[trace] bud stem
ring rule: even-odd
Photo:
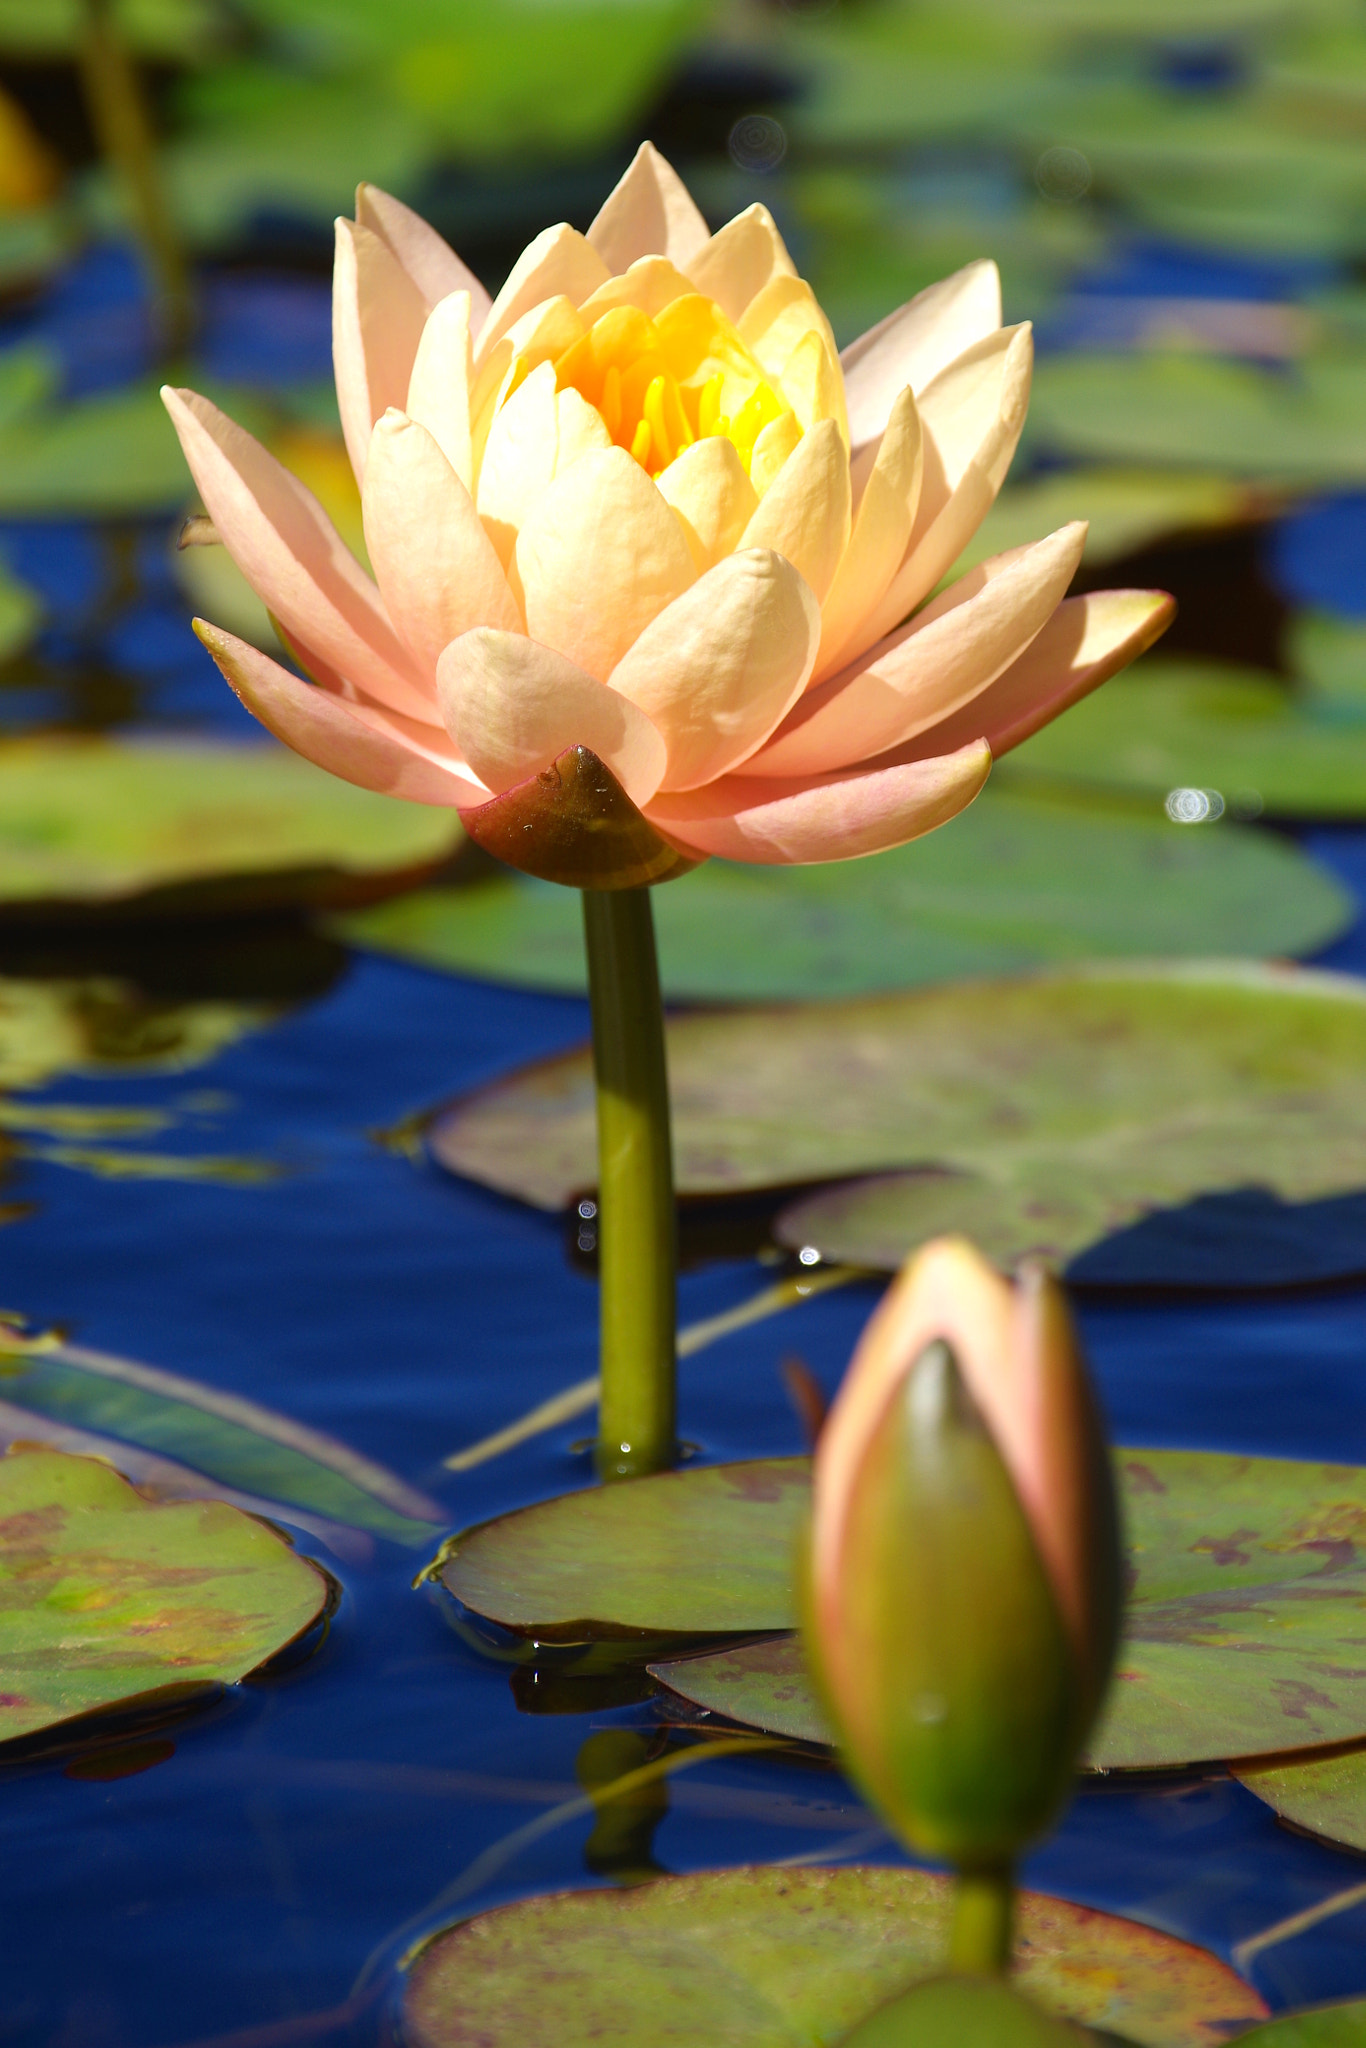
[[[956,1886],[949,1950],[949,1970],[957,1975],[1002,1976],[1008,1973],[1013,1943],[1014,1897],[1013,1868],[1008,1864],[993,1868],[960,1870]]]
[[[676,1461],[676,1224],[662,1006],[649,889],[584,890],[583,896],[597,1094],[601,1388],[597,1468],[605,1482],[667,1469]]]

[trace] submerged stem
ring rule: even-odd
[[[954,1974],[1004,1976],[1009,1968],[1013,1943],[1014,1888],[1012,1867],[1007,1864],[999,1867],[960,1871],[956,1882],[949,1952],[949,1968]]]
[[[161,345],[172,359],[183,351],[191,336],[192,310],[188,271],[158,171],[156,140],[136,65],[116,22],[112,0],[84,0],[85,21],[80,53],[82,85],[93,128],[103,154],[125,185],[136,230],[154,280]]]
[[[663,1020],[649,889],[584,890],[583,897],[597,1095],[599,1174],[600,1371],[602,1380],[597,1458],[599,1476],[605,1481],[668,1469],[676,1460],[676,1226]]]

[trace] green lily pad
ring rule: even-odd
[[[1093,569],[1134,552],[1164,537],[1226,527],[1264,515],[1267,500],[1231,479],[1183,471],[1081,469],[1047,473],[1002,490],[953,569],[955,577],[988,558],[1034,540],[1075,518],[1089,521],[1084,560]]]
[[[1156,660],[1128,671],[1028,741],[1011,757],[1006,772],[1011,781],[1026,777],[1067,780],[1083,785],[1149,792],[1159,799],[1176,787],[1216,790],[1230,806],[1294,817],[1359,815],[1366,810],[1366,703],[1354,718],[1346,704],[1291,691],[1282,683],[1253,671],[1211,664]]]
[[[853,1265],[897,1265],[913,1242],[969,1220],[1003,1264],[1031,1250],[1059,1258],[1154,1208],[1254,1182],[1297,1201],[1366,1185],[1366,997],[1356,980],[1298,970],[1232,964],[1110,969],[912,993],[823,1006],[672,1018],[667,1032],[678,1185],[683,1194],[728,1193],[879,1171],[888,1178],[805,1200],[781,1220],[782,1237]],[[432,1124],[429,1144],[446,1167],[549,1210],[561,1209],[595,1183],[594,1094],[587,1052],[535,1064],[466,1098]]]
[[[329,1591],[322,1575],[263,1523],[220,1501],[153,1505],[103,1462],[46,1449],[13,1449],[0,1463],[0,1602],[6,1614],[6,1691],[0,1695],[0,1742],[34,1734],[103,1708],[132,1705],[164,1691],[235,1683],[310,1628],[325,1609]]]
[[[1009,1985],[984,1978],[944,1976],[930,1979],[877,2008],[841,2039],[840,2048],[1073,2048],[1102,2038],[1089,2029],[1052,2016]],[[1113,2042],[1120,2038],[1108,2031],[1103,2038]]]
[[[426,1944],[411,1967],[403,2002],[404,2038],[418,2048],[509,2048],[536,2035],[552,1998],[556,2046],[723,2043],[729,2048],[794,2048],[833,2043],[887,1998],[942,1968],[950,1893],[949,1879],[914,1869],[851,1867],[842,1869],[746,1868],[661,1879],[629,1890],[570,1892],[523,1900],[458,1925]],[[1150,2048],[1210,2048],[1267,2011],[1256,1993],[1215,1958],[1166,1934],[1028,1891],[1020,1896],[1017,1983],[1047,2012],[1099,2027]]]
[[[1293,1827],[1356,1850],[1366,1852],[1366,1751],[1352,1750],[1326,1756],[1297,1756],[1263,1763],[1239,1763],[1233,1773],[1245,1786]]]
[[[1283,2016],[1241,2038],[1257,2044],[1257,2048],[1361,2048],[1366,2041],[1366,2001],[1353,2001]]]
[[[1089,1754],[1095,1768],[1154,1768],[1333,1744],[1366,1735],[1366,1671],[1348,1660],[1366,1588],[1366,1469],[1207,1453],[1126,1450],[1117,1453],[1132,1578],[1123,1646],[1107,1708]],[[654,1675],[697,1706],[796,1740],[828,1743],[831,1733],[807,1680],[799,1642],[789,1637],[697,1658],[650,1665]],[[792,1508],[767,1540],[774,1554],[790,1554]]]
[[[990,791],[943,829],[912,845],[867,860],[793,868],[746,866],[713,860],[656,892],[654,903],[663,986],[670,997],[697,1000],[760,1000],[873,992],[1099,955],[1291,954],[1315,950],[1343,930],[1354,914],[1347,892],[1294,846],[1227,822],[1207,830],[1172,824],[1160,808]],[[581,911],[572,893],[548,883],[500,876],[463,887],[424,891],[344,921],[338,932],[361,946],[492,980],[573,992],[585,988]]]
[[[792,1551],[809,1496],[809,1466],[803,1458],[702,1467],[563,1496],[494,1519],[450,1538],[431,1569],[462,1605],[499,1626],[540,1642],[570,1643],[592,1638],[670,1638],[783,1629],[792,1626]]]
[[[189,476],[175,434],[154,387],[146,386],[61,401],[0,422],[0,517],[17,518],[40,516],[130,516],[172,511],[186,496]]]
[[[8,741],[0,745],[0,916],[98,909],[140,916],[221,909],[273,909],[298,903],[364,902],[428,875],[454,848],[460,829],[446,811],[394,801],[339,781],[274,743],[162,742],[66,736]]]
[[[242,1493],[412,1546],[431,1542],[433,1527],[448,1520],[443,1510],[396,1475],[329,1436],[244,1397],[147,1365],[78,1346],[9,1346],[0,1327],[0,1403],[173,1458]]]
[[[1078,353],[1053,356],[1040,365],[1033,387],[1028,434],[1032,447],[1100,461],[1208,469],[1229,476],[1307,485],[1342,483],[1366,477],[1366,380],[1358,359],[1313,358],[1291,377],[1225,359],[1164,351],[1134,356]]]

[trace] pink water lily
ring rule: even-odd
[[[584,235],[559,224],[534,239],[494,300],[433,229],[390,195],[361,186],[355,220],[337,223],[333,351],[342,424],[361,494],[372,581],[309,491],[212,403],[189,390],[163,394],[210,518],[310,681],[215,626],[195,627],[246,706],[288,745],[344,779],[412,801],[456,807],[474,834],[533,872],[580,880],[542,831],[565,756],[597,757],[642,836],[689,861],[714,854],[751,862],[817,862],[873,853],[934,829],[973,800],[993,761],[1141,652],[1167,625],[1173,605],[1160,591],[1108,591],[1066,599],[1086,535],[1080,523],[990,560],[933,594],[994,501],[1025,417],[1032,361],[1029,326],[1003,327],[996,266],[981,261],[921,293],[843,352],[765,208],[753,205],[713,235],[675,172],[647,143]]]

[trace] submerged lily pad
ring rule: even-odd
[[[240,1492],[413,1546],[432,1541],[433,1526],[447,1520],[443,1510],[396,1475],[334,1439],[258,1403],[181,1375],[79,1346],[10,1346],[0,1327],[0,1402],[68,1426],[95,1432],[179,1460]]]
[[[264,1524],[220,1501],[153,1505],[103,1462],[45,1449],[15,1448],[0,1463],[0,1603],[6,1615],[5,1688],[0,1697],[0,1741],[33,1734],[101,1708],[130,1705],[173,1686],[180,1689],[235,1683],[310,1628],[324,1610],[329,1592],[323,1576]]]
[[[1332,1744],[1366,1735],[1366,1670],[1347,1660],[1366,1592],[1366,1469],[1210,1453],[1118,1451],[1131,1578],[1126,1633],[1105,1715],[1089,1752],[1097,1768],[1153,1768]],[[705,1657],[652,1666],[655,1676],[698,1706],[794,1739],[828,1743],[831,1734],[807,1681],[799,1643],[790,1637]],[[786,1526],[770,1538],[775,1548],[791,1540]]]
[[[1354,912],[1346,892],[1299,850],[1269,836],[1225,823],[1206,831],[1171,824],[1161,810],[988,791],[966,812],[924,840],[868,860],[793,868],[746,866],[713,860],[654,894],[662,984],[671,997],[700,1000],[756,1000],[872,992],[1097,955],[1290,954],[1315,950],[1343,930]],[[338,931],[357,944],[454,971],[541,988],[578,991],[586,987],[580,907],[570,891],[526,878],[498,877],[464,887],[429,890],[344,920]]]
[[[1366,1751],[1356,1749],[1326,1756],[1296,1756],[1260,1764],[1240,1763],[1234,1767],[1234,1775],[1291,1826],[1355,1850],[1366,1853]]]
[[[721,1193],[877,1172],[885,1177],[804,1201],[780,1220],[781,1238],[851,1264],[896,1266],[912,1243],[945,1228],[971,1228],[1002,1264],[1034,1251],[1060,1259],[1153,1209],[1254,1182],[1296,1202],[1366,1186],[1366,992],[1350,978],[1237,963],[1094,970],[819,1006],[671,1019],[668,1034],[678,1185],[683,1194]],[[523,1069],[460,1102],[434,1123],[429,1142],[446,1167],[547,1209],[559,1209],[595,1183],[594,1098],[588,1053],[573,1053]]]
[[[1366,810],[1366,715],[1350,716],[1346,706],[1291,691],[1285,684],[1250,670],[1162,660],[1144,663],[1121,676],[1025,743],[1011,758],[1006,772],[1012,781],[1026,777],[1063,778],[1083,785],[1149,792],[1160,798],[1176,787],[1216,790],[1234,807],[1296,817],[1357,815]]]
[[[272,909],[293,904],[363,902],[428,875],[458,842],[459,825],[443,810],[393,801],[337,780],[278,745],[137,741],[65,736],[9,741],[0,746],[0,915],[93,909],[160,915],[218,909]]]
[[[735,2048],[799,2048],[799,2044],[831,2044],[887,1998],[942,1969],[950,1895],[949,1879],[916,1869],[851,1867],[840,1869],[747,1868],[666,1878],[625,1891],[568,1892],[524,1900],[457,1925],[425,1945],[411,1968],[403,2003],[404,2036],[418,2048],[505,2048],[536,2038],[552,2000],[556,2048],[712,2042]],[[1255,1992],[1211,1955],[1156,1930],[1027,1891],[1019,1900],[1017,1982],[1043,2009],[1154,2048],[1211,2048],[1267,2010]]]

